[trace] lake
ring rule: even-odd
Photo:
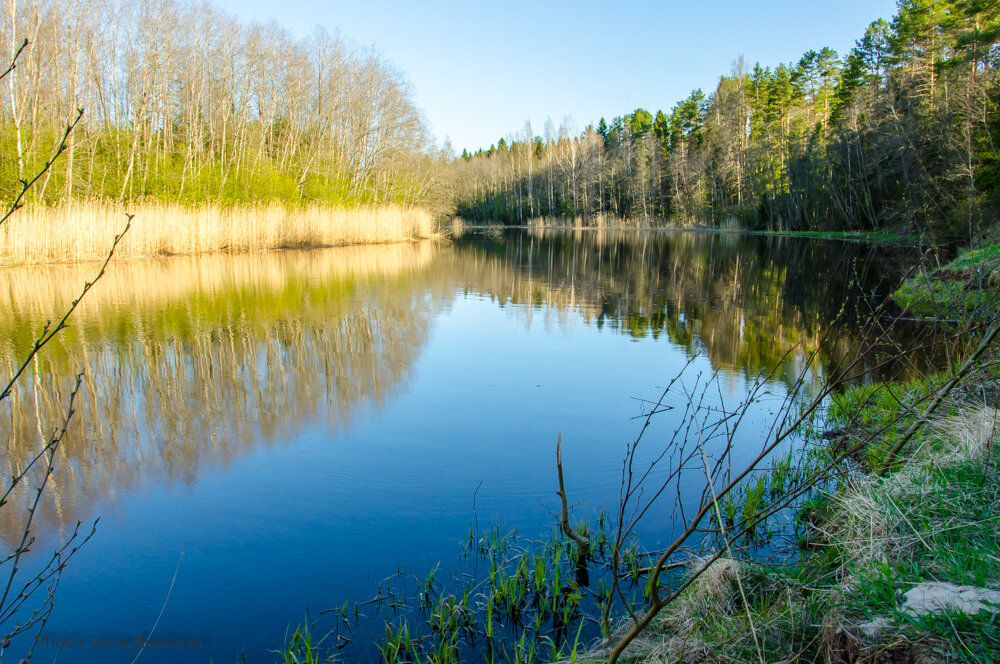
[[[185,256],[115,263],[74,314],[71,327],[41,354],[0,409],[6,475],[19,471],[60,423],[77,373],[84,374],[75,414],[35,519],[33,564],[64,541],[77,521],[100,520],[94,537],[73,557],[58,587],[56,605],[35,653],[36,661],[132,662],[138,633],[199,642],[200,648],[151,647],[140,661],[271,661],[293,627],[350,598],[370,599],[384,579],[403,569],[418,575],[455,559],[473,524],[498,522],[532,536],[552,530],[558,511],[554,450],[561,431],[568,495],[582,517],[617,504],[623,452],[641,428],[642,417],[675,375],[719,374],[719,400],[735,404],[759,375],[787,359],[767,385],[778,403],[809,352],[818,347],[855,282],[847,313],[808,379],[818,385],[829,362],[850,353],[854,323],[914,256],[904,250],[850,242],[686,232],[510,231],[501,235],[469,233],[452,241],[237,255]],[[44,320],[56,318],[98,269],[94,264],[10,269],[1,272],[0,359],[8,376],[21,361]],[[0,534],[8,551],[18,541],[31,496],[23,491],[0,511]],[[643,520],[643,543],[651,549],[668,540],[675,524],[666,508]],[[769,410],[754,410],[737,443],[743,455],[759,449]],[[673,410],[657,417],[646,438],[654,448],[676,427]],[[893,330],[893,338],[907,344],[913,326]],[[22,640],[10,646],[13,662],[27,651]],[[675,391],[665,402],[676,407],[684,398]],[[370,648],[355,656],[376,658]]]

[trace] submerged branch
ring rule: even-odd
[[[557,443],[556,454],[558,478],[558,494],[561,500],[561,525],[563,532],[579,546],[578,563],[581,561],[585,562],[590,556],[590,537],[576,532],[571,525],[569,518],[568,507],[568,502],[565,491],[561,455],[561,431],[557,436]]]

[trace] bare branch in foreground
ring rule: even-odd
[[[126,224],[121,233],[115,236],[112,246],[94,279],[90,282],[86,282],[80,294],[71,304],[63,316],[54,327],[47,323],[23,362],[0,393],[0,401],[8,397],[15,383],[42,348],[46,345],[60,332],[68,327],[68,320],[83,298],[105,273],[106,269],[122,239],[131,227],[131,223],[134,215],[128,214]]]

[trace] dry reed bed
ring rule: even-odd
[[[98,260],[106,255],[115,236],[125,227],[126,213],[135,214],[131,229],[116,252],[118,257],[188,254],[219,251],[246,252],[295,247],[314,247],[397,242],[434,236],[434,219],[422,209],[392,206],[353,208],[338,208],[319,206],[291,209],[279,204],[265,204],[222,208],[208,205],[190,208],[172,204],[144,203],[126,208],[120,204],[84,201],[52,206],[30,206],[21,210],[0,229],[0,263],[17,264]]]

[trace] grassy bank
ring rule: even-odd
[[[962,252],[952,261],[942,266],[923,271],[909,279],[893,295],[898,304],[918,316],[933,318],[966,318],[989,319],[995,317],[1000,311],[996,295],[1000,285],[1000,245],[992,245]]]
[[[786,237],[795,237],[815,239],[851,240],[875,243],[914,244],[920,241],[919,236],[902,234],[890,231],[752,231],[752,234],[768,235]]]
[[[263,204],[223,207],[207,205],[192,207],[148,202],[128,207],[105,202],[72,202],[54,206],[35,206],[24,208],[0,230],[0,264],[19,264],[99,260],[105,256],[115,236],[125,225],[126,213],[135,215],[129,232],[118,247],[116,257],[124,258],[177,254],[191,254],[218,251],[243,252],[295,247],[312,247],[396,242],[434,236],[435,226],[432,216],[422,209],[391,206],[348,208],[317,206],[290,208],[280,204]]]
[[[950,400],[947,410],[912,440],[904,461],[896,471],[883,477],[868,470],[867,458],[878,455],[878,449],[865,450],[837,488],[816,496],[799,515],[810,523],[800,559],[784,567],[720,558],[679,597],[624,654],[622,662],[991,662],[1000,660],[1000,585],[1000,497],[995,489],[1000,478],[1000,461],[996,452],[1000,411],[983,394],[996,394],[1000,376],[993,370],[981,372]],[[891,392],[909,404],[929,395],[932,382],[883,385],[876,397],[869,387],[850,391],[840,399],[842,424],[855,423],[846,436],[863,435],[861,430],[886,429],[886,435],[873,438],[872,447],[879,448],[908,423],[884,396]],[[603,661],[608,654],[600,650],[589,653],[585,661]]]
[[[834,397],[826,414],[824,436],[813,434],[805,475],[823,467],[832,469],[833,480],[817,485],[795,505],[799,553],[779,563],[762,564],[753,554],[739,560],[720,558],[706,568],[700,559],[690,564],[694,580],[627,649],[620,661],[637,662],[1000,662],[1000,457],[996,449],[1000,442],[1000,354],[995,343],[980,356],[919,379],[857,385]],[[910,279],[893,297],[905,307],[936,319],[951,318],[997,325],[996,288],[1000,281],[1000,247],[962,252],[954,262]],[[610,651],[595,648],[584,660],[605,661]],[[980,342],[972,333],[963,332],[968,352]]]

